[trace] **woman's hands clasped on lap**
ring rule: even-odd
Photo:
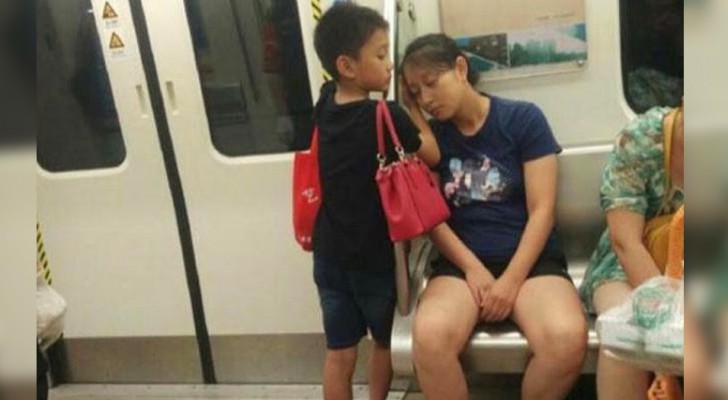
[[[509,317],[513,310],[515,303],[521,284],[516,280],[504,274],[492,284],[482,300],[481,307],[481,320],[488,322],[500,322]]]
[[[465,271],[466,282],[475,301],[479,308],[482,308],[483,301],[491,287],[496,281],[492,274],[485,268],[482,266],[475,266]]]

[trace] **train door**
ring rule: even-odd
[[[324,349],[318,301],[313,283],[311,255],[300,250],[293,239],[290,215],[292,150],[308,147],[312,125],[313,103],[324,78],[313,48],[313,26],[328,3],[319,1],[289,0],[230,0],[208,1],[142,0],[167,115],[185,194],[216,374],[220,382],[320,381],[319,363]]]
[[[137,33],[129,0],[38,0],[37,29],[38,72],[38,217],[44,241],[43,249],[50,263],[55,287],[68,301],[64,347],[64,380],[92,382],[199,382],[203,380],[194,313],[190,301],[194,292],[194,276],[188,273],[180,239],[181,231],[170,184],[175,169],[166,168],[158,128],[139,46]]]
[[[289,227],[291,152],[298,139],[304,148],[311,128],[312,90],[308,70],[315,70],[305,56],[303,35],[297,6],[295,0],[253,1],[150,0],[142,2],[182,181],[184,187],[208,328],[210,333],[217,378],[222,382],[235,380],[276,381],[272,367],[283,365],[284,360],[274,357],[282,344],[311,349],[309,333],[319,331],[318,307],[312,283],[309,256],[295,247]],[[310,7],[301,14],[311,15]],[[290,334],[297,336],[290,342]]]

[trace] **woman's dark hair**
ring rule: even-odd
[[[444,34],[429,34],[418,38],[407,46],[402,63],[402,68],[407,64],[415,65],[421,67],[433,67],[441,69],[451,69],[455,68],[457,58],[461,56],[466,60],[468,67],[468,74],[467,79],[470,84],[475,86],[479,79],[479,73],[473,69],[466,55],[457,45],[453,39]]]

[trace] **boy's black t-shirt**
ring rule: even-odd
[[[321,94],[315,117],[319,130],[319,164],[323,201],[317,217],[313,238],[314,252],[345,269],[373,269],[392,268],[394,264],[393,247],[388,235],[388,229],[375,179],[378,163],[376,158],[377,146],[375,118],[377,101],[365,100],[340,105],[335,103],[334,94]],[[389,102],[389,107],[402,144],[406,152],[411,153],[417,151],[421,145],[418,129],[403,109],[395,103]],[[396,157],[390,138],[385,135],[389,163]]]

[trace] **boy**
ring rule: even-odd
[[[332,7],[323,15],[315,31],[315,48],[322,65],[335,80],[324,85],[315,110],[315,119],[319,129],[319,165],[323,199],[314,230],[314,277],[319,295],[328,350],[324,367],[324,395],[327,400],[352,399],[351,383],[357,357],[357,345],[368,329],[374,339],[369,375],[370,399],[386,399],[392,375],[389,346],[396,298],[395,289],[393,248],[388,236],[387,226],[375,181],[377,168],[375,114],[377,102],[369,99],[370,92],[387,92],[394,68],[389,53],[388,24],[376,11],[349,3],[340,3]],[[423,157],[431,156],[435,142],[431,135],[418,136],[418,130],[403,110],[394,103],[389,103],[390,109],[405,152],[418,152]],[[396,156],[387,135],[388,161],[394,160]]]

